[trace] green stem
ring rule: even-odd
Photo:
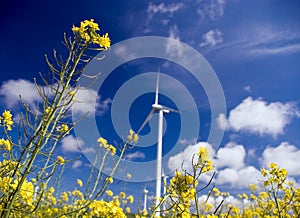
[[[60,79],[60,83],[64,84],[62,90],[56,90],[56,93],[60,93],[58,95],[57,94],[58,98],[54,104],[54,109],[53,111],[46,121],[46,123],[42,122],[39,125],[39,126],[32,139],[30,140],[31,142],[29,145],[33,142],[36,137],[40,135],[38,141],[35,145],[34,151],[33,152],[22,176],[16,188],[8,198],[9,202],[4,205],[1,216],[2,217],[8,218],[10,215],[10,213],[15,202],[17,196],[35,160],[42,144],[44,140],[50,125],[54,118],[55,112],[61,103],[67,89],[68,88],[76,68],[84,52],[88,45],[89,44],[85,44],[80,51],[79,54],[74,62],[66,81],[64,83],[64,76],[66,72],[66,67],[68,66],[71,59],[73,50],[70,50],[69,56],[61,73]],[[59,121],[56,118],[55,121]]]

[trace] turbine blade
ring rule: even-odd
[[[155,111],[156,110],[152,109],[143,123],[139,129],[137,133],[139,136],[139,134],[146,124],[148,123],[152,116]]]
[[[158,104],[158,98],[159,84],[159,75],[160,71],[159,73],[160,69],[159,68],[157,75],[156,86],[155,100],[155,104]]]
[[[177,110],[164,106],[161,108],[164,110],[168,110],[169,112],[173,112],[181,114],[181,112]]]

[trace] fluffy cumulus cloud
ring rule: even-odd
[[[238,145],[232,142],[226,144],[225,147],[220,148],[217,153],[214,159],[214,163],[215,167],[219,169],[224,167],[228,167],[236,170],[240,169],[244,167],[244,162],[246,155],[246,151],[243,145]]]
[[[204,142],[200,142],[193,145],[189,145],[181,152],[169,158],[168,163],[168,168],[173,171],[181,168],[181,163],[183,163],[183,168],[189,172],[193,172],[191,167],[193,154],[197,153],[200,146],[208,148],[209,153],[212,158],[213,164],[217,173],[214,179],[214,182],[219,185],[228,184],[232,187],[240,189],[247,188],[250,183],[257,184],[260,178],[260,171],[253,166],[245,164],[245,159],[247,155],[246,150],[243,145],[239,145],[233,142],[230,142],[216,152],[212,146],[208,143]],[[207,183],[211,178],[212,174],[203,174],[199,179]]]
[[[211,30],[204,34],[202,37],[203,42],[199,44],[200,47],[209,46],[213,47],[223,42],[223,35],[221,31],[217,29],[213,30]]]
[[[236,107],[230,111],[229,116],[226,120],[225,115],[221,114],[218,119],[219,124],[220,128],[224,128],[226,125],[226,128],[236,131],[243,131],[252,133],[260,135],[271,135],[275,138],[278,134],[282,134],[286,125],[290,123],[291,119],[296,116],[300,117],[299,116],[299,112],[293,103],[289,103],[273,102],[269,103],[261,99],[255,99],[248,97],[241,103]]]
[[[82,139],[78,137],[76,137],[72,135],[67,135],[69,136],[64,137],[61,142],[61,148],[63,152],[79,153],[83,152],[86,153],[90,152],[94,152],[94,149],[91,147],[87,147]]]
[[[20,95],[24,102],[32,107],[33,106],[38,102],[42,100],[38,92],[34,83],[27,80],[21,79],[17,79],[19,80],[10,80],[3,82],[0,88],[0,94],[4,101],[7,107],[11,108],[19,104],[20,102]],[[46,91],[49,89],[45,87],[40,88]]]
[[[77,138],[72,135],[67,135],[69,136],[64,137],[61,142],[61,147],[64,152],[81,152],[80,149],[84,144],[84,142],[79,138]]]
[[[226,168],[218,172],[215,182],[220,185],[223,184],[230,184],[231,187],[240,188],[247,188],[251,183],[253,184],[257,184],[261,177],[260,176],[260,171],[253,166],[248,166],[237,170],[237,169],[232,168]]]
[[[289,173],[289,175],[294,176],[299,176],[300,174],[300,158],[299,160],[300,154],[300,149],[299,149],[294,145],[292,145],[287,142],[282,143],[276,147],[268,147],[264,150],[262,155],[261,162],[264,167],[268,167],[271,162],[273,162],[286,169]]]
[[[8,108],[12,108],[20,103],[20,95],[22,100],[32,108],[35,109],[37,103],[42,102],[42,99],[37,90],[36,85],[32,82],[27,80],[21,79],[16,80],[10,80],[3,82],[0,88],[0,95],[3,100],[5,104]],[[103,115],[109,108],[111,104],[112,100],[109,98],[102,100],[101,98],[95,90],[83,89],[79,89],[76,94],[76,101],[72,108],[73,112],[80,115],[84,115],[88,113],[96,113],[96,115]],[[49,87],[43,86],[38,86],[47,96],[51,97],[52,93]]]
[[[217,171],[217,175],[215,181],[218,184],[230,184],[230,186],[237,188],[247,188],[250,183],[256,184],[258,183],[258,179],[260,176],[260,171],[253,166],[247,166],[245,163],[245,159],[247,155],[246,150],[243,145],[239,145],[233,142],[229,142],[223,147],[218,150],[213,161],[215,168]]]
[[[108,98],[102,101],[101,97],[98,94],[95,90],[89,89],[79,89],[77,93],[76,94],[76,104],[75,102],[72,108],[73,113],[77,114],[77,115],[94,114],[102,116],[109,108],[110,104],[111,106],[112,100]]]

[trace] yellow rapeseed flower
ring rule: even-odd
[[[77,183],[81,188],[83,185],[83,184],[82,180],[78,179],[77,178]]]
[[[272,162],[272,164],[271,162],[269,167],[272,169],[277,169],[278,168],[277,164],[276,164]]]
[[[107,177],[106,179],[111,185],[113,182],[113,178],[111,177]]]
[[[137,134],[131,129],[129,131],[129,135],[127,136],[127,140],[131,142],[136,143],[137,142],[139,138]]]
[[[47,107],[45,110],[45,111],[48,115],[52,110],[52,108],[51,107]]]
[[[56,130],[57,132],[62,133],[69,133],[69,129],[68,125],[64,124],[62,124],[62,125],[57,127]]]
[[[108,149],[111,153],[111,155],[115,155],[116,153],[116,149],[113,145],[109,145],[109,148]]]
[[[131,211],[129,207],[126,207],[125,209],[126,213],[130,213],[130,211]]]
[[[92,19],[89,20],[85,20],[81,22],[79,27],[77,27],[73,25],[72,30],[76,37],[81,40],[88,44],[89,43],[97,44],[101,47],[105,49],[108,49],[110,46],[111,42],[107,32],[105,35],[101,36],[96,32],[100,30],[100,29],[97,23]]]
[[[12,145],[10,141],[7,139],[5,139],[1,138],[0,141],[0,145],[4,145],[4,149],[10,151],[12,149]]]
[[[131,205],[134,201],[134,197],[131,195],[130,194],[127,198]]]
[[[75,95],[75,91],[70,91],[68,94],[68,96],[74,96]]]
[[[265,168],[262,168],[261,170],[261,174],[265,177],[267,174],[267,172]]]
[[[3,120],[4,125],[8,128],[6,129],[10,131],[11,129],[12,131],[11,125],[13,125],[12,115],[10,111],[6,110],[4,110],[3,114],[2,112],[2,117],[1,117]]]
[[[101,37],[98,38],[98,44],[106,49],[110,47],[111,41],[109,37],[108,38],[108,33],[107,33]]]
[[[69,200],[67,192],[63,192],[61,196],[61,199],[66,202],[70,201]]]
[[[120,192],[120,197],[122,198],[126,198],[126,194],[124,192]]]
[[[99,138],[98,138],[97,142],[98,142],[100,147],[102,147],[102,146],[106,148],[108,147],[107,140],[102,137],[101,137]]]
[[[65,159],[61,156],[57,156],[57,159],[60,165],[64,164],[65,163]]]
[[[257,186],[253,184],[251,184],[250,183],[249,188],[251,191],[251,192],[255,192],[257,190]]]
[[[106,193],[107,196],[109,197],[113,196],[113,192],[111,190],[107,190]]]
[[[139,136],[136,134],[134,134],[133,139],[134,142],[137,142],[139,140]]]

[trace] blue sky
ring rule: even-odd
[[[176,1],[110,1],[106,2],[94,1],[84,2],[75,0],[71,3],[62,1],[47,1],[5,2],[0,10],[1,29],[0,42],[1,85],[0,89],[1,101],[1,108],[10,108],[17,115],[16,97],[19,93],[32,104],[39,99],[31,90],[34,77],[39,77],[38,72],[47,72],[44,54],[50,54],[54,48],[62,53],[64,48],[61,43],[64,31],[71,35],[70,29],[73,24],[78,25],[81,20],[93,18],[99,23],[103,33],[108,32],[114,45],[127,39],[144,36],[159,36],[179,40],[203,55],[219,79],[226,100],[227,112],[219,115],[216,121],[220,127],[225,127],[225,132],[218,152],[214,146],[206,143],[212,121],[209,100],[201,84],[185,69],[178,65],[165,60],[146,58],[131,61],[120,66],[111,73],[99,91],[99,98],[97,102],[97,121],[100,134],[112,141],[119,141],[123,135],[117,134],[112,123],[111,113],[116,93],[126,81],[146,72],[156,72],[160,66],[161,73],[173,77],[187,88],[194,100],[201,121],[198,136],[193,138],[178,138],[180,124],[179,114],[167,114],[168,127],[166,131],[164,154],[168,152],[176,142],[180,145],[178,153],[167,159],[164,166],[174,170],[183,159],[188,166],[188,154],[203,145],[210,149],[218,173],[214,183],[222,189],[237,193],[247,188],[247,183],[257,181],[259,168],[273,161],[288,169],[291,179],[300,184],[300,173],[299,103],[300,61],[300,5],[298,1],[244,1],[208,0],[198,1],[194,0]],[[128,118],[133,129],[138,129],[150,110],[154,99],[155,77],[146,77],[142,86],[154,90],[132,101]],[[135,162],[145,162],[155,159],[156,146],[137,147],[130,151],[130,159]],[[160,96],[161,103],[174,108],[181,93],[167,78],[162,80],[163,91],[167,94],[176,93],[176,99],[165,95]],[[62,144],[59,151],[67,158],[82,154],[71,135]],[[78,176],[84,178],[88,161],[84,157],[69,167],[67,174],[71,179]],[[136,184],[126,186],[137,197],[141,197],[141,190],[136,189]],[[157,117],[154,116],[150,124],[154,137]],[[147,182],[146,184],[153,195],[154,182]],[[142,133],[147,134],[151,129],[147,125]],[[79,138],[79,142],[87,147],[87,143]],[[82,111],[90,109],[89,105],[85,107],[81,106]],[[145,183],[137,183],[141,188]],[[180,47],[174,47],[180,51]]]

